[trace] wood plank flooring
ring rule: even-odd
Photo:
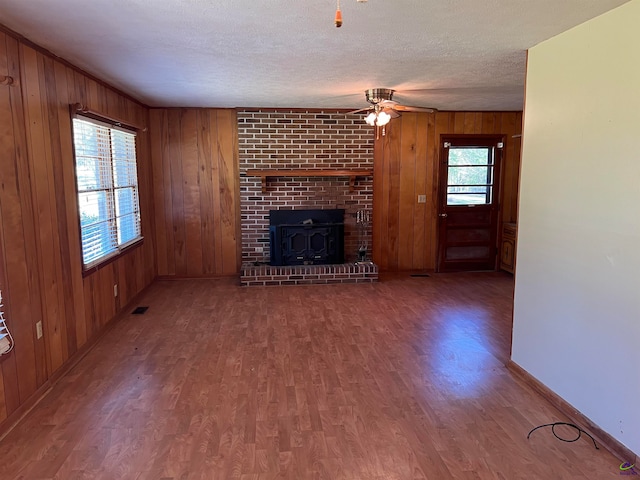
[[[188,280],[155,282],[139,304],[150,306],[145,315],[129,315],[119,322],[77,366],[67,374],[24,420],[0,442],[1,479],[242,479],[386,480],[501,479],[584,479],[619,478],[619,461],[603,449],[597,450],[585,439],[566,444],[554,438],[548,429],[537,430],[528,441],[526,435],[535,425],[567,419],[505,369],[511,333],[512,278],[502,273],[436,274],[426,278],[396,275],[376,284],[239,288],[227,280]]]

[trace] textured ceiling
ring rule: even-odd
[[[0,23],[151,106],[354,108],[367,106],[363,92],[366,88],[385,87],[397,89],[394,99],[406,104],[433,107],[443,110],[522,110],[526,49],[619,5],[628,0],[370,0],[366,2],[342,0],[343,27],[334,27],[335,0],[0,0]]]

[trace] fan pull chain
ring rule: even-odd
[[[334,23],[337,28],[341,27],[343,22],[342,19],[342,14],[340,8],[340,0],[337,0],[337,9],[335,15]]]

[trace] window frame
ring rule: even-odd
[[[144,241],[142,214],[140,203],[139,156],[138,140],[141,129],[132,125],[115,120],[87,110],[80,105],[71,105],[71,136],[75,185],[75,197],[77,204],[77,216],[79,237],[80,255],[83,277],[98,270],[119,258],[127,252],[142,245]],[[107,220],[114,223],[115,249],[85,264],[84,256],[82,220],[80,206],[80,194],[85,192],[80,190],[78,183],[78,169],[74,119],[86,121],[109,129],[110,146],[109,165],[111,174],[110,185],[106,190],[101,188],[96,190],[111,192],[112,204],[107,206],[109,213]],[[135,174],[134,197],[136,201],[133,212],[136,216],[138,236],[118,245],[118,240],[120,229],[117,222],[116,199],[117,188],[114,181],[113,161],[114,159],[111,138],[111,130],[121,131],[135,136]]]
[[[447,206],[467,206],[472,205],[477,206],[484,205],[488,205],[492,203],[495,190],[496,179],[495,174],[496,152],[496,147],[489,145],[452,145],[449,147],[448,159],[451,155],[451,150],[461,150],[482,149],[486,150],[486,163],[478,164],[474,163],[470,164],[451,164],[447,159],[447,175],[446,198]],[[480,183],[472,184],[453,184],[449,183],[451,175],[451,168],[461,169],[486,168],[486,182],[481,184]],[[485,199],[484,203],[449,203],[449,196],[452,195],[484,195]],[[466,188],[464,187],[479,188],[484,188],[484,192],[450,192],[449,188]]]

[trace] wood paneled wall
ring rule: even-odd
[[[83,277],[73,154],[70,105],[79,102],[91,109],[136,125],[148,125],[148,109],[9,34],[0,31],[0,77],[7,75],[13,78],[13,85],[0,85],[0,286],[4,297],[6,318],[15,340],[15,349],[8,356],[0,357],[0,429],[11,421],[49,380],[96,338],[108,322],[156,277],[154,260],[152,183],[148,132],[139,132],[138,143],[140,197],[144,243],[96,272]],[[36,335],[36,324],[41,320],[45,334],[40,340]],[[114,297],[114,284],[118,285],[119,297]]]
[[[385,137],[381,136],[376,140],[374,154],[374,205],[373,236],[374,260],[382,270],[393,271],[435,269],[437,250],[437,207],[439,139],[442,134],[504,134],[506,143],[501,182],[501,218],[503,222],[516,222],[520,156],[520,138],[512,136],[521,134],[522,112],[437,112],[433,113],[404,113],[388,125]],[[427,203],[417,203],[418,194],[426,194]]]
[[[240,203],[237,122],[235,110],[225,109],[152,109],[150,113],[156,217],[157,259],[158,276],[195,277],[238,274],[240,270]]]

